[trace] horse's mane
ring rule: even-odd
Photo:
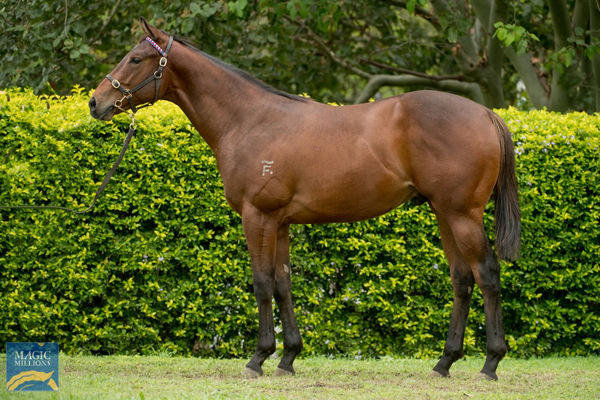
[[[270,93],[278,95],[291,100],[305,102],[309,100],[307,98],[295,95],[276,89],[246,72],[223,61],[200,50],[189,40],[175,36],[174,40],[185,46],[223,68],[234,73],[249,82]]]

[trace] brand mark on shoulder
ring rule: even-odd
[[[272,175],[273,173],[272,167],[274,163],[274,161],[263,160],[262,162],[261,160],[262,168],[262,176],[266,176],[267,174]]]

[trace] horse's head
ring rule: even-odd
[[[163,83],[163,71],[167,64],[167,55],[170,49],[173,39],[163,32],[150,25],[142,17],[141,22],[146,36],[125,56],[111,73],[98,86],[89,102],[90,112],[93,117],[108,121],[116,114],[130,110],[134,113],[140,108],[152,104],[164,94],[166,84]]]

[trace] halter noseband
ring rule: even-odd
[[[160,81],[162,77],[162,72],[167,63],[167,59],[168,53],[173,43],[174,37],[170,36],[166,50],[163,49],[148,36],[145,40],[149,43],[162,55],[157,70],[150,76],[131,90],[124,88],[119,81],[111,77],[108,73],[106,77],[111,83],[114,88],[119,90],[124,96],[120,99],[115,101],[114,106],[119,109],[125,112],[122,106],[124,100],[128,100],[132,113],[135,114],[140,109],[153,105],[158,100],[160,84]],[[154,100],[152,102],[141,104],[137,108],[133,100],[133,94],[144,87],[154,80],[156,80],[156,92]]]

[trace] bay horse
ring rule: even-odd
[[[487,356],[481,373],[488,379],[497,379],[496,368],[507,351],[501,313],[499,264],[484,229],[483,213],[493,193],[495,203],[496,249],[501,259],[513,260],[518,257],[521,228],[513,145],[510,132],[500,117],[485,107],[462,97],[435,91],[418,91],[366,104],[346,106],[332,106],[279,91],[246,73],[202,52],[186,41],[172,36],[150,25],[142,18],[141,22],[145,35],[97,88],[89,102],[91,116],[108,121],[119,112],[133,112],[160,99],[171,101],[180,107],[214,153],[223,182],[227,203],[240,215],[252,266],[253,284],[259,315],[258,339],[255,353],[244,370],[246,377],[262,376],[262,363],[276,348],[272,302],[274,297],[280,311],[284,334],[284,351],[275,375],[294,374],[293,362],[303,346],[292,303],[289,248],[289,229],[291,224],[351,222],[372,218],[385,213],[414,197],[427,201],[437,218],[444,252],[448,260],[454,293],[454,302],[447,339],[441,358],[434,368],[433,375],[448,376],[451,364],[463,355],[463,341],[474,284],[479,286],[483,294],[486,324]]]

